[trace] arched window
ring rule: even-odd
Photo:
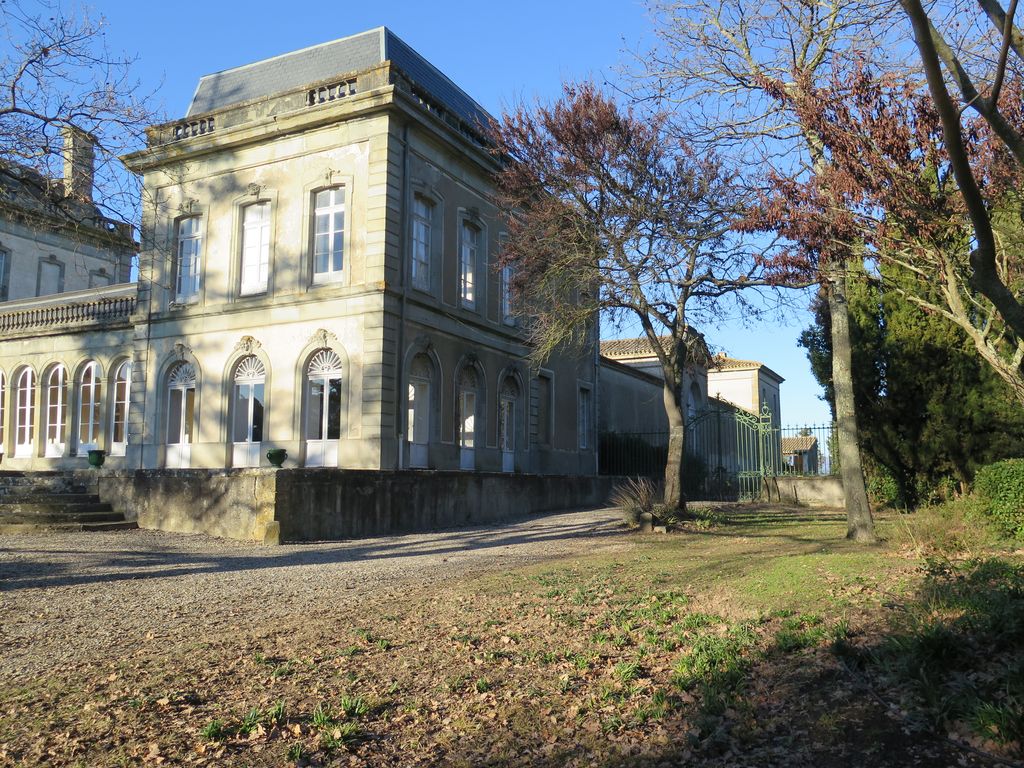
[[[78,386],[79,409],[78,454],[82,455],[98,447],[100,427],[101,382],[99,364],[91,360],[82,370]]]
[[[232,421],[233,466],[258,466],[260,461],[260,448],[263,437],[265,414],[265,387],[266,373],[264,365],[256,356],[251,355],[241,359],[235,368]]]
[[[194,439],[195,398],[197,375],[192,365],[182,362],[176,365],[170,372],[168,379],[167,467],[178,468],[190,466],[191,445]]]
[[[307,466],[337,466],[337,443],[341,433],[342,403],[342,361],[336,353],[329,349],[322,349],[314,354],[307,367],[306,376],[306,425],[305,430],[307,451],[306,462]]]
[[[477,417],[479,378],[475,369],[467,364],[460,373],[458,384],[458,437],[460,448],[460,469],[475,469],[475,448],[478,438],[478,422]]]
[[[506,472],[515,471],[516,430],[518,403],[520,392],[519,387],[514,377],[507,376],[499,394],[498,417],[498,441],[499,447],[502,452],[502,469]]]
[[[57,365],[51,371],[47,379],[45,394],[46,422],[45,429],[47,457],[58,457],[64,454],[66,442],[67,392],[67,371],[63,365]]]
[[[407,440],[410,445],[410,467],[422,468],[429,466],[428,446],[430,439],[430,426],[432,365],[430,359],[425,354],[418,354],[412,360],[409,371],[407,422]]]
[[[127,444],[127,428],[130,393],[131,371],[131,361],[124,361],[116,369],[113,382],[113,396],[111,426],[111,455],[125,456]]]
[[[15,422],[16,438],[15,457],[30,457],[33,451],[34,435],[35,403],[35,378],[32,369],[25,368],[18,378],[16,386],[16,407]]]

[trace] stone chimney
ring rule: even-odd
[[[88,133],[70,125],[62,127],[64,192],[64,196],[91,203],[93,195],[95,148],[95,141]]]

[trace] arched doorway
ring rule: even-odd
[[[182,362],[176,365],[169,373],[167,387],[168,394],[166,464],[170,468],[186,468],[190,466],[191,458],[191,449],[194,438],[195,402],[197,375],[192,365]]]
[[[515,472],[516,428],[518,415],[520,391],[518,384],[514,377],[508,376],[504,381],[499,396],[498,419],[498,444],[502,454],[502,472]]]
[[[417,354],[411,362],[409,374],[407,420],[407,441],[409,445],[409,466],[413,468],[425,468],[429,466],[429,448],[431,424],[431,383],[433,368],[428,357],[423,354]]]
[[[240,360],[234,369],[231,424],[232,456],[232,467],[259,467],[266,413],[265,404],[265,392],[266,372],[263,363],[253,354]]]
[[[314,354],[306,368],[305,466],[338,466],[338,444],[341,432],[342,406],[342,386],[343,364],[338,354],[329,349],[321,349]]]

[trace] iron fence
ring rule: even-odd
[[[689,499],[724,500],[758,498],[766,478],[788,474],[815,475],[834,473],[838,469],[834,456],[835,431],[833,425],[778,426],[767,408],[757,415],[740,409],[713,408],[693,416],[687,423],[684,465],[684,491]],[[639,476],[659,481],[663,479],[668,452],[669,433],[663,432],[602,433],[599,442],[599,465],[601,474]]]

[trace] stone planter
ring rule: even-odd
[[[287,453],[286,449],[278,448],[274,449],[268,450],[266,455],[268,460],[273,467],[278,468],[282,467],[283,464],[287,457]]]
[[[98,468],[102,467],[105,461],[106,451],[102,449],[92,449],[88,451],[88,462],[91,467]]]

